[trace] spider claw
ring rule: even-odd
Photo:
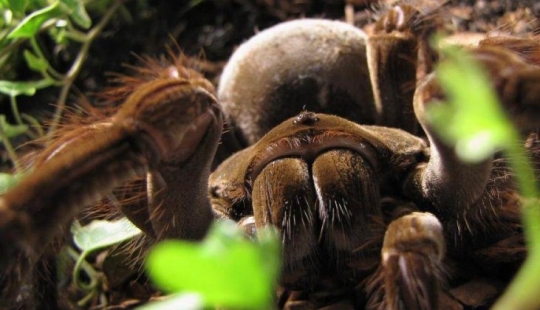
[[[388,309],[422,309],[426,310],[438,308],[438,297],[441,280],[442,260],[445,250],[445,243],[441,225],[437,218],[429,213],[414,212],[395,220],[390,224],[386,232],[382,252],[382,262],[384,273],[384,284],[386,295],[385,303]]]

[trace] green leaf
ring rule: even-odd
[[[39,57],[35,55],[30,51],[29,50],[25,50],[23,54],[26,61],[30,69],[35,70],[33,71],[41,72],[45,71],[48,67],[48,63],[46,60]]]
[[[462,160],[470,162],[478,162],[492,155],[495,151],[499,150],[514,138],[508,129],[510,125],[500,105],[487,76],[468,54],[461,49],[448,47],[442,51],[446,58],[437,66],[436,75],[447,95],[446,104],[431,104],[427,110],[428,119],[444,140],[450,144],[455,144],[457,154]]]
[[[20,180],[20,176],[7,173],[0,173],[0,194],[3,194],[11,188],[18,184]]]
[[[262,247],[255,243],[246,239],[238,230],[234,224],[220,221],[213,226],[207,238],[201,243],[193,243],[175,240],[165,241],[155,246],[148,256],[147,265],[149,273],[157,285],[169,292],[195,292],[201,294],[206,305],[216,305],[235,308],[260,308],[269,305],[272,301],[272,292],[276,279],[278,267],[279,248],[275,236]]]
[[[28,4],[28,0],[8,0],[9,8],[12,11],[16,14],[19,15],[23,15],[25,12],[26,8]]]
[[[54,3],[40,10],[36,11],[29,15],[24,19],[9,33],[8,38],[30,38],[34,36],[39,30],[43,23],[49,20],[62,16],[62,12],[59,8],[59,2],[54,2]]]
[[[201,295],[190,293],[186,293],[184,294],[177,294],[169,296],[164,300],[150,303],[140,307],[137,307],[136,310],[167,310],[174,309],[191,310],[195,310],[204,309]]]
[[[280,272],[281,264],[280,258],[281,256],[281,245],[278,241],[278,233],[274,229],[270,228],[260,229],[258,232],[258,240],[259,252],[263,265],[264,270],[266,270],[269,283],[274,283],[278,277]]]
[[[90,28],[91,24],[91,20],[86,10],[82,1],[80,0],[60,0],[62,10],[67,13],[76,24],[85,29]]]
[[[48,87],[54,84],[54,81],[47,79],[42,79],[44,80],[26,82],[18,81],[20,82],[6,81],[0,81],[0,93],[2,93],[11,96],[26,95],[31,96],[35,94],[36,90]]]
[[[0,115],[0,125],[3,129],[5,134],[8,138],[15,137],[24,133],[27,132],[29,128],[28,125],[23,124],[17,125],[12,125],[7,122],[6,117],[5,115]]]
[[[82,226],[76,222],[72,227],[72,233],[76,246],[83,251],[89,252],[116,244],[130,239],[142,233],[138,228],[125,218],[115,221],[94,220],[86,226]]]

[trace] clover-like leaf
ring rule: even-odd
[[[94,220],[86,226],[82,226],[76,222],[72,226],[72,232],[75,244],[80,249],[84,251],[89,252],[123,242],[132,238],[142,233],[138,228],[125,218],[115,221]]]
[[[235,308],[259,308],[269,305],[272,300],[272,291],[277,275],[278,265],[269,266],[267,256],[273,256],[276,262],[280,251],[267,253],[267,249],[279,249],[277,238],[273,237],[274,245],[261,247],[257,243],[247,240],[242,234],[238,232],[236,226],[225,222],[221,222],[214,225],[205,240],[201,243],[194,243],[183,241],[165,241],[158,244],[150,253],[147,260],[148,271],[155,283],[163,289],[169,292],[193,292],[200,293],[206,306],[216,305]]]
[[[7,95],[12,96],[24,95],[31,96],[35,94],[36,90],[48,87],[56,83],[52,80],[48,79],[42,79],[42,80],[26,82],[27,81],[0,81],[0,92]]]
[[[24,57],[29,68],[33,70],[38,72],[42,72],[46,70],[48,67],[48,63],[46,60],[35,55],[30,51],[29,50],[25,50],[23,54]]]
[[[62,12],[59,8],[59,3],[56,1],[50,5],[40,10],[36,11],[29,15],[25,18],[8,34],[8,38],[30,38],[34,36],[39,30],[44,23],[49,20],[62,16]]]
[[[89,29],[92,23],[90,18],[85,8],[83,1],[79,0],[60,0],[62,10],[67,13],[74,22],[81,27],[85,29]]]
[[[1,116],[0,114],[0,125],[2,128],[6,136],[9,138],[18,136],[28,131],[29,127],[25,124],[13,125],[8,123],[6,119],[6,116],[2,114]]]

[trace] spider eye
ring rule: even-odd
[[[293,121],[293,125],[306,125],[311,126],[320,120],[319,119],[314,112],[310,112],[304,111],[299,114]]]

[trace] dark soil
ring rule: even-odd
[[[91,55],[80,81],[81,88],[98,91],[104,82],[103,73],[113,71],[123,71],[121,64],[137,62],[132,54],[158,55],[163,52],[165,46],[175,41],[185,53],[192,55],[202,55],[207,60],[213,62],[222,62],[227,60],[235,47],[259,31],[286,20],[305,17],[319,17],[333,19],[344,19],[345,1],[339,0],[218,0],[190,1],[201,3],[193,7],[188,7],[184,1],[149,1],[142,10],[138,1],[131,1],[126,4],[131,15],[132,21],[115,20],[92,48]],[[448,29],[453,32],[461,31],[490,32],[494,31],[520,35],[528,34],[538,30],[540,23],[536,18],[540,13],[540,3],[533,0],[518,0],[472,1],[450,0],[440,11],[448,23]],[[355,24],[361,28],[374,20],[379,6],[372,0],[351,0],[355,11]],[[411,0],[403,2],[422,3],[441,3],[445,1],[431,0]]]

